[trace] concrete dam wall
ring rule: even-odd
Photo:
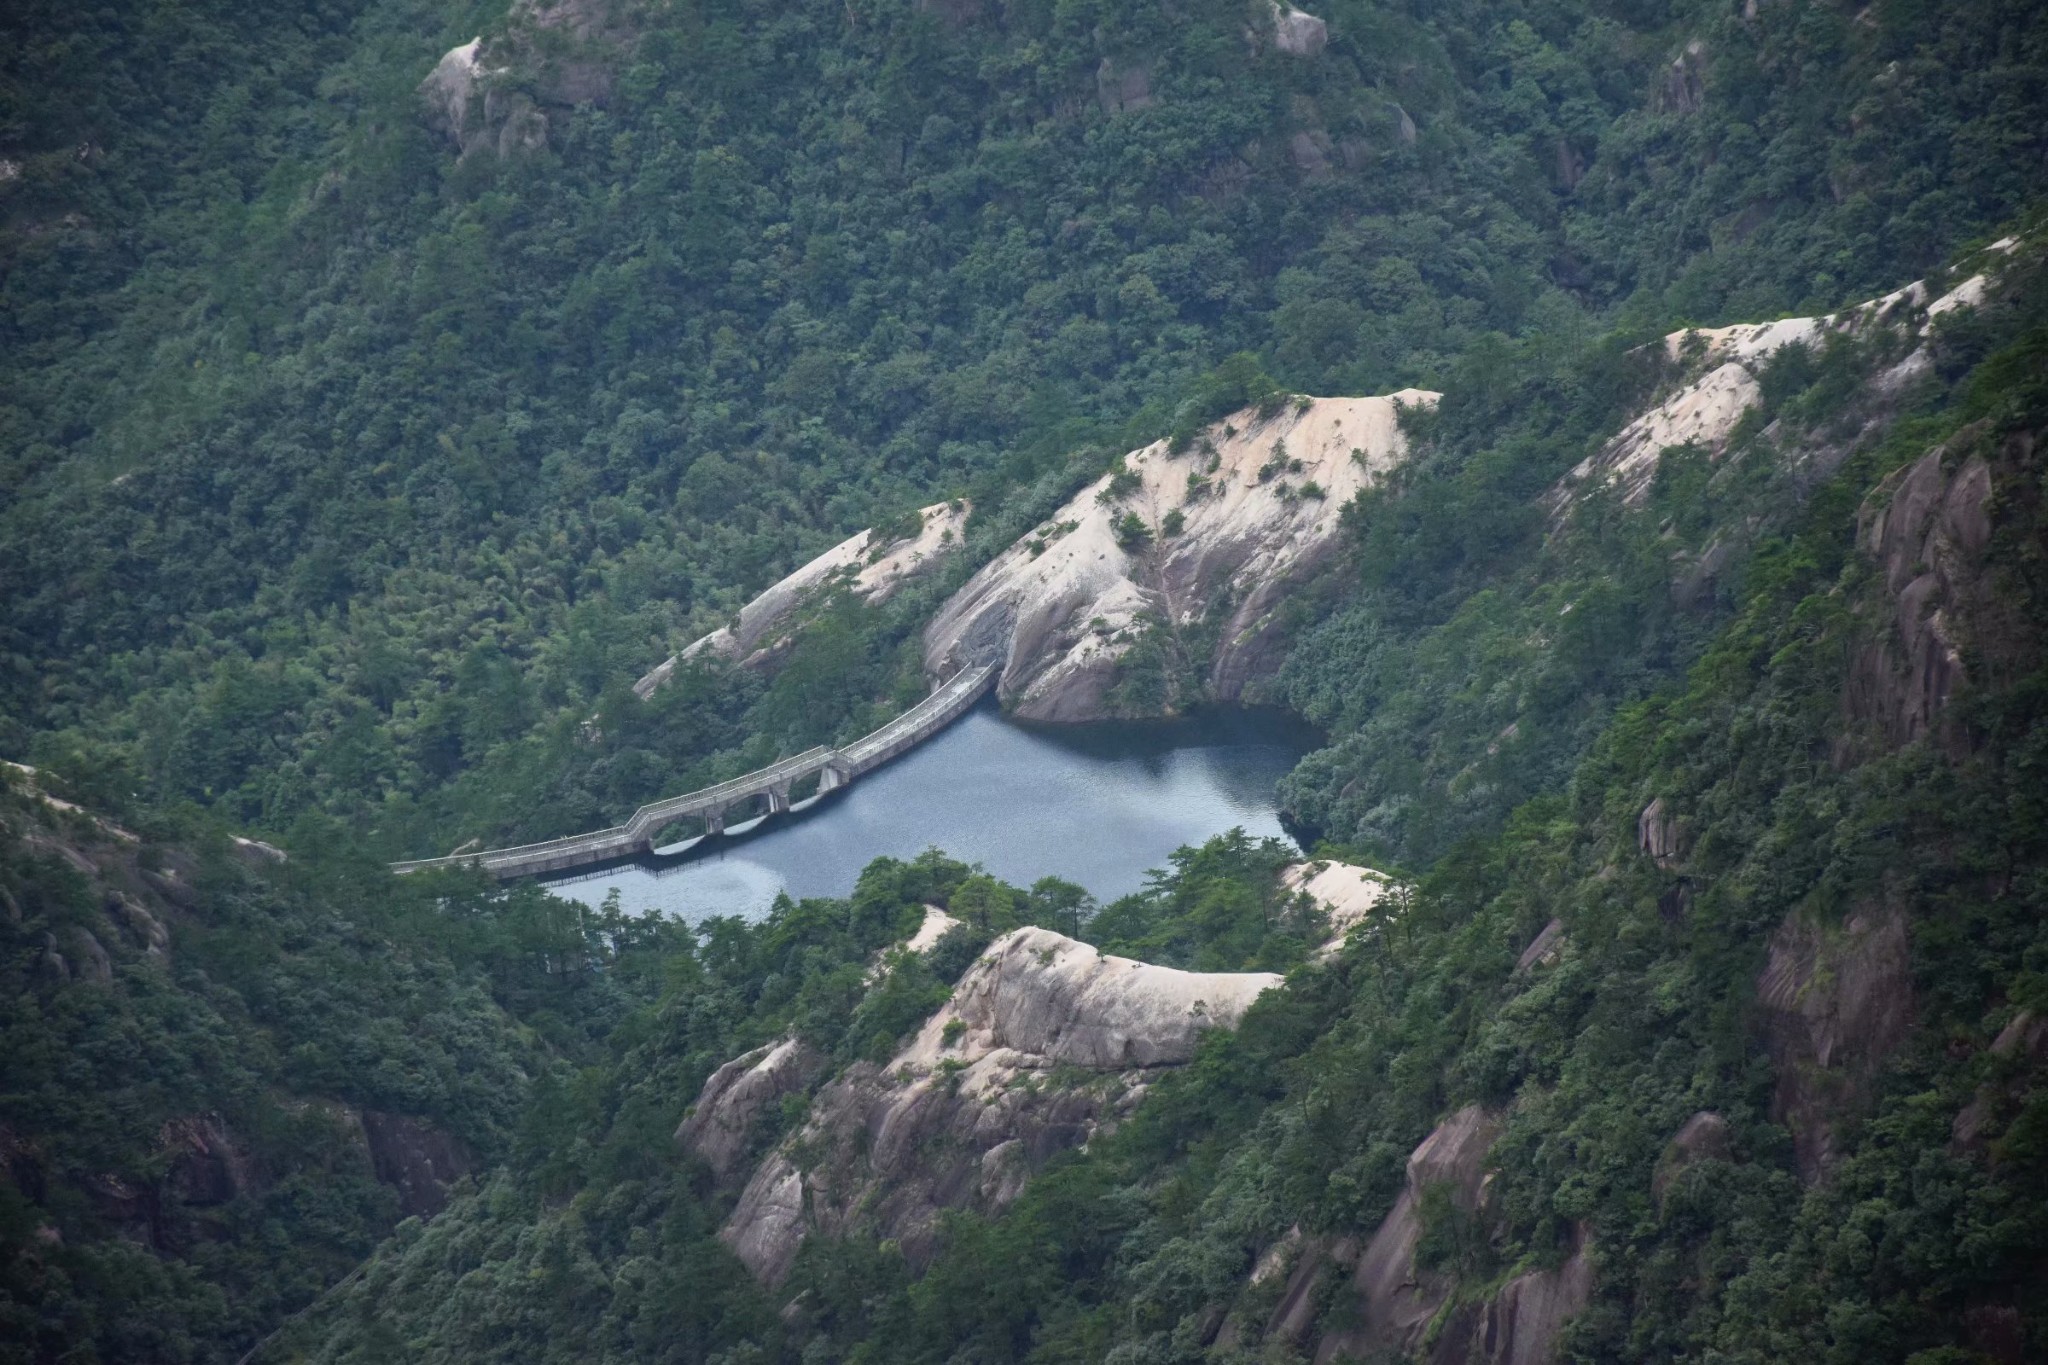
[[[961,670],[918,704],[870,734],[842,748],[820,746],[724,783],[641,806],[623,825],[532,844],[392,864],[392,871],[402,874],[427,869],[474,865],[501,879],[548,873],[578,866],[633,857],[652,851],[654,835],[679,818],[702,818],[708,833],[722,833],[727,811],[765,796],[770,813],[787,810],[794,784],[816,775],[820,794],[842,787],[925,741],[970,709],[996,680],[995,666],[984,665]]]

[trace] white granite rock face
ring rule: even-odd
[[[1548,502],[1561,515],[1580,492],[1606,483],[1616,486],[1626,504],[1639,507],[1648,499],[1661,455],[1668,448],[1691,444],[1718,460],[1741,418],[1762,399],[1757,376],[1775,353],[1794,344],[1818,348],[1835,336],[1855,335],[1877,326],[1900,327],[1913,336],[1947,313],[1981,303],[1990,289],[1990,276],[1980,271],[1936,298],[1923,280],[1835,314],[1675,331],[1663,340],[1667,359],[1690,368],[1694,375],[1576,467],[1551,492]],[[1886,378],[1894,389],[1926,367],[1925,356],[1917,349]],[[1985,256],[1993,261],[2008,254],[2017,243],[2007,238],[1986,248]]]
[[[1295,8],[1281,0],[1272,0],[1272,12],[1275,48],[1288,55],[1307,58],[1319,55],[1327,44],[1327,25],[1323,19]]]
[[[757,1168],[720,1235],[757,1277],[772,1286],[786,1277],[804,1240],[813,1233],[839,1234],[857,1226],[898,1242],[915,1265],[931,1251],[939,1213],[947,1207],[994,1211],[1007,1206],[1051,1155],[1080,1145],[1128,1112],[1142,1095],[1154,1069],[1188,1061],[1207,1029],[1234,1026],[1257,995],[1281,981],[1274,974],[1194,974],[1101,954],[1091,947],[1045,929],[1026,927],[993,942],[957,984],[953,997],[886,1066],[858,1063],[817,1093],[804,1127]]]
[[[1046,1062],[1107,1071],[1177,1064],[1189,1060],[1206,1030],[1233,1026],[1257,996],[1283,980],[1273,973],[1193,973],[1102,954],[1091,946],[1045,929],[1030,927],[1011,932],[991,945],[955,988],[953,999],[932,1018],[898,1060],[901,1065],[935,1065],[948,1058],[970,1062],[1003,1049]],[[966,1027],[951,1046],[942,1039],[955,1020]]]
[[[740,1168],[767,1112],[785,1096],[805,1089],[822,1071],[826,1060],[803,1042],[793,1038],[765,1045],[724,1064],[707,1081],[695,1105],[677,1130],[676,1139],[706,1162],[720,1180],[731,1178]]]
[[[1397,421],[1401,406],[1433,407],[1438,394],[1410,389],[1384,398],[1298,398],[1267,418],[1248,408],[1217,424],[1178,454],[1163,440],[1127,455],[1125,465],[1137,484],[1121,498],[1108,498],[1113,476],[1106,474],[1055,513],[1048,523],[983,567],[940,611],[925,634],[927,673],[942,677],[970,664],[1001,664],[1000,695],[1021,718],[1061,722],[1101,719],[1115,712],[1109,695],[1121,660],[1142,630],[1187,631],[1224,603],[1207,685],[1215,700],[1239,700],[1247,683],[1277,669],[1282,644],[1278,609],[1289,591],[1321,567],[1338,541],[1342,506],[1406,457],[1407,445]],[[1118,525],[1134,516],[1150,538],[1146,544],[1119,544]]]
[[[1330,936],[1317,953],[1320,958],[1330,956],[1342,947],[1351,930],[1364,923],[1395,888],[1391,878],[1371,868],[1329,860],[1293,864],[1282,871],[1281,884],[1288,890],[1309,895],[1328,918]]]
[[[644,700],[671,677],[679,664],[708,654],[752,667],[773,661],[791,642],[802,608],[841,583],[863,602],[879,606],[908,583],[934,570],[947,555],[960,547],[970,509],[965,501],[931,505],[921,510],[922,528],[919,533],[879,547],[872,543],[872,530],[864,530],[828,550],[763,591],[741,610],[736,627],[724,627],[696,640],[637,681],[634,690]]]
[[[480,115],[479,84],[483,73],[479,56],[483,40],[479,37],[452,49],[444,55],[420,86],[421,97],[426,106],[430,123],[436,130],[467,150],[465,139],[471,126],[472,104],[477,102]]]
[[[547,145],[550,108],[559,114],[582,104],[603,105],[610,99],[614,76],[635,28],[629,7],[612,0],[514,0],[502,23],[489,33],[448,51],[418,88],[431,126],[456,145],[463,157],[485,150],[505,157]],[[519,88],[493,79],[517,70]]]

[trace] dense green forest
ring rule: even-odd
[[[850,1061],[872,1024],[900,1034],[929,1006],[889,1013],[927,970],[862,991],[855,967],[919,901],[996,908],[978,933],[1021,919],[1066,928],[1048,892],[999,891],[940,861],[872,866],[850,907],[784,907],[763,930],[720,925],[698,959],[734,985],[711,990],[694,973],[577,1090],[546,1103],[556,1136],[429,1227],[384,1247],[365,1275],[299,1330],[310,1359],[367,1360],[402,1348],[421,1359],[1293,1361],[1288,1343],[1214,1346],[1221,1308],[1258,1320],[1278,1291],[1245,1280],[1254,1258],[1292,1227],[1327,1236],[1373,1227],[1394,1200],[1406,1155],[1446,1111],[1473,1102],[1506,1114],[1488,1225],[1461,1229],[1451,1209],[1430,1235],[1471,1300],[1587,1239],[1599,1248],[1600,1289],[1563,1344],[1572,1360],[2025,1360],[2048,1336],[2038,1291],[2048,1256],[2048,1161],[2041,1052],[1995,1052],[1991,1039],[2042,1006],[2045,766],[2040,723],[2048,607],[2039,433],[2048,414],[2048,337],[2037,291],[2032,322],[1971,370],[1956,408],[1843,468],[1784,535],[1765,545],[1734,617],[1679,687],[1619,713],[1558,793],[1522,803],[1502,835],[1462,843],[1337,960],[1306,964],[1274,875],[1286,855],[1236,838],[1184,853],[1151,891],[1103,909],[1082,931],[1111,949],[1206,969],[1292,965],[1288,983],[1159,1088],[1115,1135],[1051,1169],[1001,1218],[958,1217],[921,1277],[888,1245],[813,1241],[779,1298],[800,1307],[771,1321],[711,1247],[722,1196],[664,1140],[669,1122],[718,1060],[789,1029]],[[1952,472],[1974,456],[1994,466],[2000,491],[1972,644],[1987,677],[1944,736],[1893,749],[1844,698],[1844,662],[1890,613],[1880,566],[1853,546],[1856,527],[1931,447]],[[1800,1152],[1820,1131],[1777,1114],[1753,985],[1791,924],[1831,933],[1872,907],[1899,907],[1909,923],[1911,968],[1885,988],[1910,994],[1918,1025],[1894,1051],[1869,1059],[1827,1111],[1839,1162],[1825,1182],[1803,1180]],[[1726,1117],[1730,1145],[1652,1195],[1671,1135],[1699,1110]],[[1686,813],[1683,857],[1649,857],[1638,814],[1655,797]],[[1563,930],[1554,961],[1518,968],[1517,957],[1551,919]],[[703,1045],[742,1000],[760,1022]],[[1980,1326],[2008,1313],[2014,1356]],[[1989,1121],[1966,1142],[1958,1118],[1974,1102]]]
[[[980,554],[1007,542],[1113,452],[1165,431],[1225,356],[1251,349],[1287,388],[1371,392],[1423,381],[1473,405],[1458,455],[1478,507],[1451,510],[1465,557],[1513,556],[1528,532],[1500,507],[1577,460],[1594,421],[1571,376],[1610,370],[1615,344],[1683,323],[1843,305],[1897,286],[2003,222],[2039,188],[2043,22],[2026,2],[1884,7],[1528,4],[1415,9],[1335,5],[1322,52],[1280,52],[1254,6],[842,7],[554,6],[603,18],[590,33],[402,3],[126,12],[29,5],[10,9],[0,117],[0,441],[9,495],[0,534],[2,741],[106,804],[193,800],[265,831],[321,815],[391,854],[443,851],[469,836],[553,835],[870,720],[866,707],[904,684],[914,606],[830,643],[836,685],[765,698],[752,678],[702,677],[688,700],[626,711],[626,681],[829,541],[905,507],[968,491],[986,511]],[[442,52],[481,31],[547,116],[543,147],[458,154],[415,90]]]
[[[29,0],[0,15],[0,1230],[0,1361],[1297,1362],[1360,1329],[1346,1261],[1403,1199],[1409,1156],[1458,1111],[1494,1124],[1483,1201],[1424,1191],[1416,1267],[1448,1293],[1416,1351],[1448,1362],[1514,1286],[1589,1264],[1591,1289],[1555,1347],[1568,1360],[2015,1362],[2048,1356],[2048,502],[2048,10],[2027,0],[1513,0],[1275,6],[1260,2],[585,0],[69,6]],[[1015,888],[940,853],[871,863],[852,894],[691,926],[453,873],[393,878],[384,859],[604,825],[642,801],[866,729],[925,691],[918,633],[949,592],[1127,450],[1285,393],[1379,394],[1414,384],[1445,396],[1407,421],[1410,460],[1346,509],[1341,554],[1290,599],[1286,662],[1256,690],[1327,733],[1281,790],[1314,852],[1395,872],[1401,888],[1342,945],[1282,876],[1295,853],[1236,833],[1178,852],[1144,891],[1101,906],[1058,877]],[[806,1241],[787,1282],[764,1288],[718,1236],[740,1193],[678,1139],[678,1124],[723,1063],[788,1038],[820,1061],[750,1138],[750,1157],[799,1138],[826,1084],[888,1063],[1002,934],[1034,924],[1164,967],[1287,977],[1088,1142],[1051,1156],[1001,1212],[950,1211],[929,1254],[855,1228]],[[1654,343],[1679,328],[1837,311],[1925,278],[1936,294],[1985,271],[1978,306],[1777,351],[1726,447],[1664,449],[1641,505],[1558,481],[1706,362]],[[963,553],[880,607],[831,600],[772,671],[699,661],[642,701],[632,680],[828,544],[951,496],[972,500]],[[925,954],[893,951],[934,905],[962,921]],[[1942,529],[1901,550],[1884,530],[1917,507]],[[1720,1136],[1695,1151],[1674,1138],[1704,1114]]]

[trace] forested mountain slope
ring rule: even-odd
[[[2027,0],[1341,3],[639,0],[341,0],[256,8],[12,5],[0,23],[0,753],[0,887],[0,1360],[1319,1362],[1342,1358],[2012,1362],[2048,1355],[2048,1161],[2043,435],[2048,426],[2048,10]],[[606,825],[637,803],[868,728],[925,690],[927,629],[961,588],[1018,560],[1081,490],[1138,484],[1149,517],[1125,552],[1164,564],[1168,504],[1123,457],[1159,441],[1178,460],[1243,411],[1349,410],[1405,388],[1430,392],[1344,507],[1286,510],[1317,529],[1315,567],[1275,592],[1241,696],[1285,704],[1329,733],[1282,790],[1320,865],[1235,834],[1183,851],[1149,889],[1102,908],[1056,877],[1016,889],[938,854],[870,865],[853,894],[689,929],[448,874],[393,879],[385,858]],[[1137,993],[1068,1012],[1157,1052],[1135,1078],[991,1023],[975,992],[1100,960],[1071,941],[1167,972],[1259,974],[1214,1028],[1122,1029]],[[902,545],[914,508],[958,505],[959,548],[889,594],[825,593],[765,656],[707,647],[640,697],[631,684],[696,639],[748,639],[742,604],[857,531]],[[1234,693],[1136,611],[1103,707],[1127,715]],[[801,1214],[760,1282],[727,1244],[789,1189]],[[725,1076],[752,1097],[728,1151],[684,1122]],[[1296,893],[1329,877],[1372,886],[1345,917]],[[893,1117],[933,1155],[870,1141]]]
[[[1181,855],[1159,885],[1086,921],[1085,938],[1173,967],[1288,972],[1180,1070],[1156,1072],[1128,1117],[1005,1196],[955,1181],[957,1213],[914,1253],[851,1218],[776,1266],[773,1326],[730,1291],[652,1293],[685,1265],[709,1275],[719,1210],[737,1235],[773,1212],[739,1197],[733,1168],[766,1143],[828,1191],[853,1150],[884,1171],[895,1125],[946,1103],[921,1073],[896,1075],[893,1107],[848,1112],[847,1091],[892,1093],[873,1066],[944,997],[958,954],[838,968],[851,1008],[764,1015],[725,1057],[788,1035],[814,1059],[767,1075],[750,1139],[703,1167],[694,1141],[659,1158],[650,1134],[699,1094],[708,997],[693,979],[597,1073],[572,1128],[584,1141],[512,1164],[493,1194],[457,1204],[415,1239],[389,1246],[291,1338],[318,1360],[359,1359],[402,1343],[419,1359],[745,1359],[1137,1361],[1812,1359],[2020,1363],[2048,1345],[2048,1160],[2040,1141],[2048,1060],[2038,966],[2043,950],[2042,690],[2048,657],[2048,527],[2040,506],[2048,352],[2038,277],[1947,410],[1849,457],[1757,552],[1734,614],[1681,685],[1616,713],[1562,793],[1523,803],[1500,836],[1466,840],[1409,889],[1377,897],[1333,959],[1313,952],[1323,929],[1280,874],[1285,854],[1225,838]],[[1021,919],[1061,925],[1056,886],[1019,893],[930,864],[872,867],[852,905],[787,907],[768,925],[771,940],[824,953],[888,905],[929,899],[983,935]],[[1035,1102],[1094,1120],[1098,1080],[1072,1069]],[[869,1208],[884,1221],[902,1190],[884,1181]],[[946,1037],[942,1011],[902,1056]],[[535,1279],[551,1286],[545,1308],[520,1291]]]
[[[1341,3],[1283,47],[1272,9],[1222,0],[1187,7],[570,5],[458,11],[385,0],[251,18],[225,6],[142,19],[54,6],[10,9],[0,192],[6,517],[0,531],[6,742],[105,801],[194,799],[270,831],[320,811],[391,853],[443,851],[467,835],[552,834],[874,719],[864,708],[915,682],[904,640],[928,601],[873,620],[855,611],[778,690],[711,674],[650,709],[607,695],[835,539],[939,495],[968,491],[990,517],[980,555],[1008,542],[1107,459],[1214,401],[1201,377],[1234,351],[1257,349],[1283,388],[1329,393],[1433,387],[1496,414],[1503,386],[1602,368],[1594,336],[1837,306],[1895,286],[2011,214],[2040,184],[2042,15],[2022,0],[1939,6],[1485,4],[1415,12]],[[503,120],[521,107],[526,134],[462,143],[417,88],[445,53],[482,33]],[[1559,394],[1491,449],[1503,461],[1573,420]],[[612,745],[588,745],[581,721],[601,708]]]
[[[659,989],[661,960],[684,937],[669,923],[590,914],[526,887],[494,895],[445,887],[428,895],[354,859],[304,847],[293,854],[203,827],[131,830],[41,792],[32,773],[10,765],[0,776],[0,1003],[0,1356],[10,1360],[213,1360],[233,1357],[354,1267],[403,1217],[437,1212],[454,1184],[512,1151],[535,1089],[584,1059],[618,1019]]]

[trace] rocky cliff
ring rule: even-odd
[[[780,1284],[808,1236],[861,1230],[898,1242],[915,1266],[930,1255],[938,1212],[949,1207],[994,1211],[1008,1205],[1052,1154],[1080,1145],[1135,1104],[1158,1069],[1189,1061],[1206,1030],[1232,1027],[1258,995],[1280,982],[1274,974],[1195,974],[1104,955],[1088,945],[1041,928],[1024,928],[997,938],[964,974],[949,1000],[887,1064],[855,1063],[815,1094],[802,1128],[772,1151],[750,1177],[721,1235],[760,1280]],[[803,1063],[800,1044],[786,1043],[739,1058],[712,1076],[679,1137],[714,1166],[736,1149],[730,1134],[751,1129],[771,1098],[791,1092]]]
[[[1412,1359],[1422,1355],[1435,1365],[1538,1365],[1553,1358],[1558,1334],[1590,1299],[1594,1272],[1583,1231],[1575,1235],[1569,1255],[1557,1266],[1524,1269],[1485,1294],[1464,1293],[1456,1276],[1428,1265],[1421,1255],[1429,1199],[1445,1205],[1439,1217],[1486,1217],[1487,1155],[1502,1126],[1500,1116],[1474,1104],[1449,1115],[1412,1151],[1397,1201],[1363,1244],[1351,1237],[1304,1238],[1296,1231],[1274,1249],[1280,1265],[1293,1258],[1283,1295],[1262,1328],[1263,1340],[1285,1347],[1312,1348],[1308,1338],[1325,1303],[1333,1299],[1345,1307],[1335,1318],[1350,1325],[1326,1332],[1311,1344],[1316,1363],[1362,1359]],[[1234,1344],[1245,1332],[1234,1321],[1225,1328]]]
[[[445,54],[418,87],[428,124],[466,157],[480,153],[509,156],[546,147],[551,118],[559,118],[578,105],[603,105],[610,100],[620,50],[630,41],[634,30],[618,0],[516,0],[502,25],[487,36],[477,37]]]
[[[1639,506],[1647,499],[1663,450],[1690,444],[1718,459],[1744,415],[1763,400],[1759,376],[1775,354],[1791,345],[1819,349],[1834,339],[1866,338],[1880,329],[1894,333],[1904,344],[1904,355],[1873,376],[1869,386],[1878,397],[1898,394],[1931,364],[1924,341],[1929,328],[1957,310],[1981,304],[1991,286],[1991,270],[2017,243],[2008,237],[1984,250],[1986,268],[1937,293],[1926,281],[1917,281],[1892,293],[1834,314],[1672,332],[1663,340],[1665,359],[1678,370],[1679,381],[1658,401],[1569,473],[1550,498],[1554,510],[1567,506],[1573,496],[1595,486],[1613,485],[1628,505]]]
[[[427,1119],[275,1090],[254,1098],[223,1078],[239,1074],[215,1062],[169,1083],[162,1019],[208,1034],[198,1043],[201,1055],[274,1046],[228,1036],[196,969],[177,961],[180,932],[218,933],[221,870],[178,846],[150,842],[122,825],[45,791],[34,768],[0,761],[0,982],[38,1015],[79,1031],[64,1036],[96,1056],[67,1075],[59,1088],[82,1085],[65,1103],[106,1122],[108,1130],[86,1145],[52,1121],[48,1089],[30,1085],[0,1124],[0,1187],[104,1228],[156,1252],[180,1254],[195,1244],[238,1236],[236,1201],[259,1199],[286,1180],[367,1174],[391,1189],[400,1215],[430,1215],[445,1206],[449,1188],[477,1165],[466,1144]],[[232,836],[224,841],[232,871],[267,871],[286,861],[283,852],[261,841]],[[86,1094],[97,1068],[133,1075],[127,1094]],[[18,1017],[7,1022],[10,1039],[24,1034]]]
[[[787,647],[800,624],[803,610],[839,586],[870,606],[883,604],[905,585],[932,572],[961,545],[970,508],[965,501],[957,500],[920,509],[917,529],[866,529],[834,546],[766,589],[744,606],[733,623],[698,639],[636,681],[634,691],[644,699],[662,685],[683,662],[702,657],[723,658],[751,668],[772,663]]]
[[[1249,683],[1278,667],[1285,596],[1323,565],[1338,540],[1341,507],[1406,456],[1398,415],[1404,406],[1428,408],[1439,395],[1411,390],[1377,398],[1305,398],[1237,413],[1178,450],[1164,440],[1133,452],[1059,510],[1048,522],[983,568],[939,611],[925,635],[926,669],[936,677],[982,662],[1001,665],[1000,694],[1016,715],[1046,721],[1086,721],[1130,710],[1157,710],[1181,700],[1170,692],[1146,705],[1120,704],[1111,694],[1127,656],[1144,641],[1164,646],[1215,700],[1238,700]]]
[[[1886,619],[1875,621],[1852,664],[1844,695],[1845,716],[1859,732],[1850,734],[1840,757],[1850,757],[1860,748],[1892,748],[1932,733],[1954,752],[1968,741],[1944,716],[1949,700],[1965,680],[1965,622],[1988,606],[1981,564],[1991,536],[1992,469],[1982,457],[1945,448],[1934,450],[1893,476],[1866,500],[1859,517],[1858,544],[1879,574]]]

